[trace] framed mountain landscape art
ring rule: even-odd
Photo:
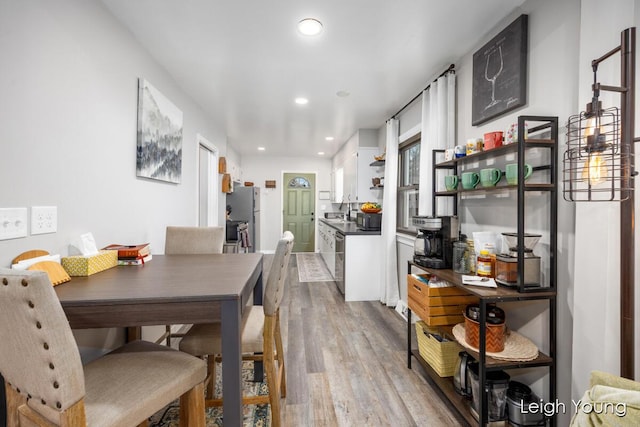
[[[145,79],[139,78],[137,137],[137,153],[136,172],[138,177],[147,178],[175,183],[180,183],[181,175],[183,120],[183,113]]]

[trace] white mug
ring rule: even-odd
[[[445,161],[449,161],[453,159],[454,157],[454,149],[452,148],[448,148],[450,149],[445,149],[444,156]]]

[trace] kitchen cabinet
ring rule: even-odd
[[[376,176],[376,171],[369,166],[375,155],[379,154],[380,150],[377,146],[377,131],[369,129],[360,129],[353,135],[349,139],[334,157],[332,165],[332,174],[333,196],[331,200],[335,203],[362,203],[368,201],[378,201],[381,195],[379,190],[372,190],[372,178]]]
[[[320,240],[319,244],[320,246],[320,252],[321,256],[332,276],[335,277],[335,230],[321,220],[318,223],[319,230],[318,232]]]
[[[411,367],[412,355],[423,366],[427,373],[449,401],[470,424],[486,425],[488,421],[486,378],[487,372],[509,369],[534,368],[548,369],[548,388],[545,402],[557,402],[556,353],[556,304],[557,290],[556,286],[557,270],[556,260],[557,242],[557,160],[558,118],[543,116],[519,116],[518,121],[518,142],[444,162],[436,163],[436,154],[441,154],[443,150],[434,150],[434,182],[433,205],[435,214],[437,199],[450,196],[458,203],[454,205],[454,214],[457,214],[458,205],[466,202],[464,196],[509,192],[509,197],[498,199],[503,206],[515,204],[517,229],[517,282],[511,287],[486,288],[463,285],[461,275],[450,270],[437,270],[421,267],[409,260],[407,269],[408,275],[416,268],[436,275],[441,279],[478,297],[480,301],[479,351],[466,350],[478,363],[479,390],[486,390],[481,394],[479,420],[474,417],[471,410],[471,402],[466,400],[454,391],[452,378],[441,378],[412,346],[411,304],[409,310],[407,329],[407,364]],[[548,331],[544,337],[547,341],[548,355],[540,352],[536,360],[512,362],[495,359],[486,355],[486,313],[488,304],[508,302],[518,303],[527,301],[542,301],[549,305],[545,313],[548,318]],[[534,285],[525,283],[524,259],[525,207],[530,198],[548,197],[546,216],[548,227],[548,251],[544,280]],[[436,170],[450,170],[457,176],[461,169],[473,170],[480,161],[492,161],[515,155],[518,168],[518,184],[497,185],[493,187],[436,191],[435,182]],[[524,180],[526,158],[533,153],[542,163],[534,166],[533,170],[541,178],[528,182]],[[524,139],[523,130],[529,125],[529,138]],[[551,425],[556,425],[556,416],[550,418]]]
[[[344,286],[341,290],[344,295],[345,301],[375,301],[380,299],[382,282],[382,237],[380,231],[365,231],[358,229],[354,221],[328,220],[320,218],[319,223],[319,233],[325,233],[330,246],[325,262],[332,271],[332,275],[336,281],[340,280]],[[344,250],[337,254],[336,238],[338,234],[344,236]],[[340,265],[343,271],[336,271]]]
[[[345,301],[377,301],[380,299],[382,278],[382,251],[383,243],[381,235],[346,234],[345,239],[344,268],[344,289]]]

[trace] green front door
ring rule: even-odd
[[[284,173],[284,181],[283,230],[290,230],[295,235],[295,241],[293,249],[294,252],[313,252],[315,247],[315,174],[295,173]]]

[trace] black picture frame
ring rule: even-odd
[[[523,14],[487,43],[473,55],[472,106],[472,125],[479,125],[526,104],[527,100],[528,35],[528,15]]]

